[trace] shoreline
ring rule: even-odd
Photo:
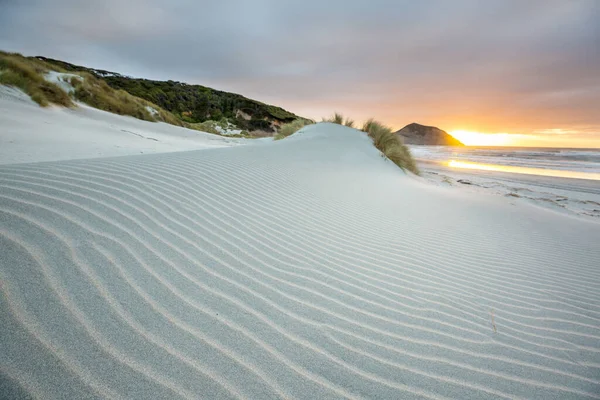
[[[594,180],[536,175],[485,170],[453,168],[440,161],[417,159],[417,164],[421,170],[423,179],[438,186],[454,187],[475,193],[485,193],[507,197],[511,201],[526,201],[532,204],[566,214],[579,216],[586,219],[600,222],[600,185]]]

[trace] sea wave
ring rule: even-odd
[[[572,171],[600,173],[600,149],[577,149],[555,148],[492,148],[470,147],[428,146],[409,146],[415,158],[422,160],[439,161],[445,161],[456,160],[489,164]]]

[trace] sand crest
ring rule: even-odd
[[[184,152],[0,166],[0,388],[7,393],[27,393],[40,398],[178,398],[315,399],[338,398],[448,398],[461,399],[506,398],[549,399],[600,398],[600,224],[579,220],[526,204],[511,205],[504,198],[439,188],[407,175],[380,156],[364,133],[336,125],[316,124],[287,139],[258,145]]]

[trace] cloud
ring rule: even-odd
[[[600,63],[600,2],[593,0],[529,0],[448,1],[442,0],[409,1],[367,0],[282,2],[278,0],[171,1],[149,0],[121,1],[26,0],[0,2],[0,47],[29,54],[41,54],[91,66],[154,79],[171,79],[211,85],[275,103],[316,119],[336,109],[349,113],[358,119],[373,115],[397,126],[415,120],[451,129],[468,128],[486,131],[528,132],[556,127],[600,126],[600,75],[597,67]]]

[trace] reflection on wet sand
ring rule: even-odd
[[[559,170],[516,166],[509,166],[493,164],[488,164],[450,160],[447,164],[449,167],[461,169],[469,169],[493,171],[546,176],[595,180],[600,180],[600,173],[596,173],[576,171]]]

